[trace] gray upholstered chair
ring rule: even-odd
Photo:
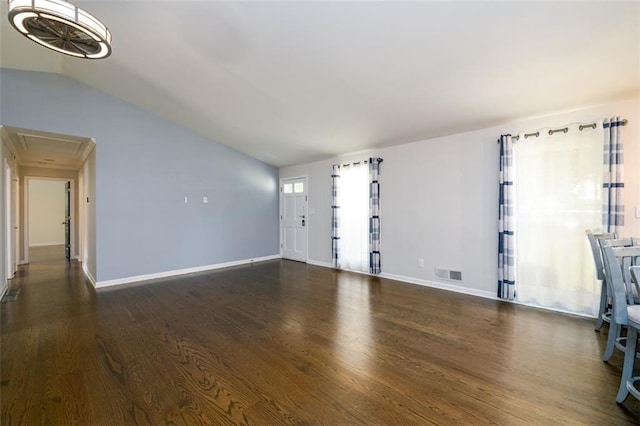
[[[612,307],[607,344],[603,360],[608,362],[615,347],[626,353],[630,350],[635,360],[637,337],[621,337],[621,327],[629,325],[628,311],[634,312],[638,309],[634,295],[638,293],[638,284],[632,281],[630,267],[636,265],[640,265],[640,246],[622,247],[614,247],[603,245],[603,261],[608,288],[608,292],[612,295]]]
[[[599,310],[595,327],[596,332],[600,330],[604,322],[609,322],[610,314],[610,308],[609,303],[610,295],[608,295],[606,281],[604,274],[604,268],[602,258],[602,253],[599,241],[602,240],[617,239],[617,233],[610,233],[594,234],[591,230],[587,230],[586,233],[593,256],[597,279],[602,282]]]

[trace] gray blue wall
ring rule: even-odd
[[[96,222],[97,280],[102,281],[163,272],[278,254],[278,169],[225,146],[207,139],[95,89],[58,74],[0,69],[0,124],[92,138],[96,139]],[[202,196],[208,197],[210,203],[202,204]],[[184,196],[189,197],[189,204],[184,203]]]

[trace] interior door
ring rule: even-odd
[[[65,258],[70,262],[71,256],[71,193],[71,182],[67,181],[65,185],[65,221],[63,222],[65,227]]]
[[[306,178],[297,178],[281,180],[281,240],[282,254],[283,258],[306,262],[307,258],[307,183]]]

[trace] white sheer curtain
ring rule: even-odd
[[[596,315],[600,288],[595,278],[592,258],[585,235],[585,229],[601,229],[603,135],[601,121],[595,129],[578,130],[578,126],[569,126],[567,133],[556,133],[540,132],[540,137],[525,138],[522,134],[514,145],[515,182],[516,188],[516,233],[518,240],[516,256],[517,285],[516,297],[521,302],[583,314]]]
[[[363,163],[342,165],[340,175],[340,190],[338,194],[338,203],[340,207],[339,238],[340,266],[345,269],[367,272],[369,268],[369,252],[368,241],[369,233],[368,220],[369,216],[368,165]]]

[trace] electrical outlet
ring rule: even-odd
[[[208,203],[208,197],[204,196],[203,196],[202,200],[204,205],[205,204]]]
[[[418,258],[417,264],[418,262],[418,267],[423,268],[424,266],[424,259],[420,258]]]
[[[187,204],[188,202],[188,197],[185,196],[184,199],[184,203]]]

